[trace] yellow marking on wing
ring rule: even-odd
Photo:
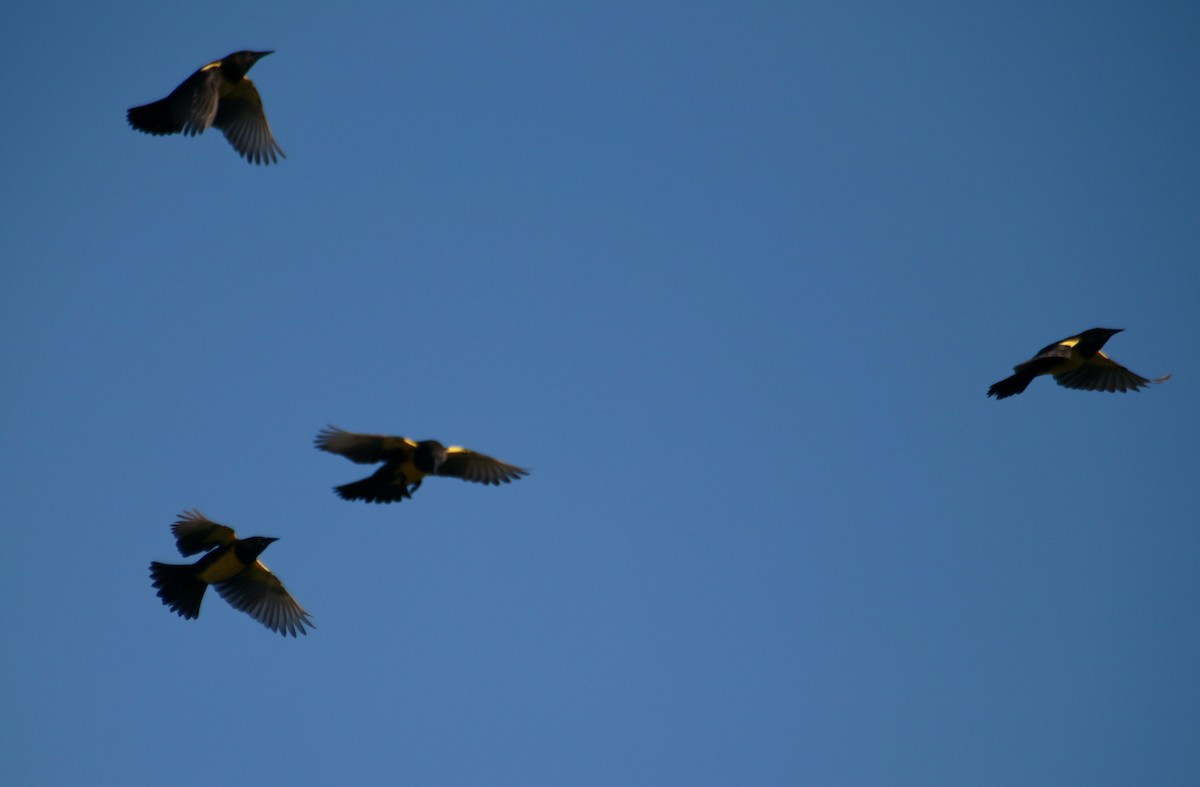
[[[1060,346],[1070,347],[1072,348],[1076,346],[1080,341],[1080,337],[1073,337],[1059,342]]]

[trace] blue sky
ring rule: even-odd
[[[532,785],[1194,784],[1200,775],[1197,476],[1200,249],[1200,13],[1187,3],[964,3],[240,4],[29,4],[0,11],[5,106],[0,217],[6,254],[0,300],[7,424],[0,588],[5,603],[0,778],[11,784],[207,784],[219,776],[270,784]],[[177,559],[168,529],[177,512],[195,507],[244,534],[280,537],[264,556],[319,626],[307,638],[283,640],[211,594],[196,622],[172,616],[149,587],[148,561]],[[151,138],[127,128],[125,109],[163,97],[198,66],[241,48],[277,50],[252,71],[286,162],[250,167],[218,136]],[[368,470],[311,448],[326,424],[465,445],[534,471],[502,489],[436,478],[398,507],[345,503],[330,491]],[[1092,326],[1127,328],[1106,349],[1137,373],[1175,378],[1136,395],[1077,393],[1038,379],[1020,398],[987,400],[985,389],[1045,344]]]

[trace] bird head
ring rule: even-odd
[[[223,72],[231,81],[236,82],[243,78],[250,69],[259,59],[273,53],[273,50],[263,51],[255,51],[243,50],[229,55],[221,60],[221,68]]]
[[[278,540],[279,538],[255,536],[240,540],[244,546],[247,558],[256,558],[272,543]]]
[[[252,65],[260,59],[273,53],[274,50],[259,51],[244,50],[233,53],[223,60],[232,60],[236,62],[243,62]]]
[[[1086,357],[1090,357],[1100,350],[1111,337],[1124,329],[1098,328],[1091,328],[1079,334],[1079,341],[1076,345],[1077,350]]]
[[[446,446],[435,440],[426,440],[419,443],[413,459],[414,463],[421,471],[430,474],[437,474],[442,464],[446,459],[447,453]]]
[[[1106,341],[1116,334],[1121,332],[1125,329],[1099,328],[1093,328],[1084,332],[1081,336],[1092,341],[1098,342],[1099,345],[1103,345]]]

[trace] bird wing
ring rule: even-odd
[[[1117,363],[1100,350],[1095,356],[1085,361],[1077,368],[1055,376],[1056,382],[1062,386],[1074,389],[1120,392],[1135,391],[1152,383],[1160,383],[1170,378],[1169,374],[1159,378],[1147,379],[1131,371]]]
[[[236,534],[233,529],[209,520],[198,510],[182,512],[172,527],[172,533],[177,540],[177,548],[184,557],[211,550],[216,547],[231,543],[236,540]]]
[[[1030,359],[1015,366],[1013,371],[1034,376],[1053,373],[1057,367],[1072,360],[1075,356],[1074,347],[1079,341],[1077,337],[1072,337],[1046,346]]]
[[[1074,349],[1079,342],[1079,337],[1071,337],[1046,346],[1039,351],[1034,357],[1034,359],[1043,358],[1051,358],[1064,359],[1072,357]]]
[[[264,112],[261,99],[251,80],[244,78],[221,98],[212,124],[221,129],[226,138],[243,157],[256,164],[275,163],[284,154],[272,134]]]
[[[219,91],[222,78],[218,62],[204,66],[176,88],[168,98],[172,117],[181,126],[180,130],[186,135],[195,135],[202,132],[213,124],[218,112]]]
[[[379,435],[352,433],[333,426],[328,426],[320,431],[313,442],[318,449],[341,455],[356,463],[367,464],[392,460],[407,461],[418,445],[408,438]]]
[[[529,474],[528,470],[506,463],[480,453],[458,446],[452,446],[447,449],[446,459],[441,463],[438,475],[456,477],[472,482],[495,485],[510,482]]]
[[[214,585],[219,595],[236,609],[246,613],[270,629],[285,636],[307,634],[306,626],[315,628],[307,613],[288,592],[280,581],[261,561],[257,561],[232,578]]]

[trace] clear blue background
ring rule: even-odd
[[[17,3],[0,12],[4,107],[2,181],[4,402],[0,781],[16,785],[140,784],[699,785],[1185,785],[1200,781],[1200,530],[1196,518],[1200,272],[1200,13],[1192,3],[258,3]],[[299,641],[277,637],[212,595],[197,622],[172,616],[149,587],[149,560],[177,560],[168,525],[192,506],[246,534],[281,537],[264,556],[320,627]],[[266,168],[247,165],[220,136],[151,138],[126,127],[125,108],[160,98],[200,65],[241,48],[278,50],[251,71],[287,161]],[[329,489],[371,472],[310,446],[323,424],[465,444],[534,471],[503,489],[435,478],[399,507],[343,503]],[[1041,379],[1015,400],[987,400],[986,388],[1043,345],[1094,325],[1127,328],[1107,349],[1143,376],[1175,372],[1172,382],[1129,396],[1068,391]]]

